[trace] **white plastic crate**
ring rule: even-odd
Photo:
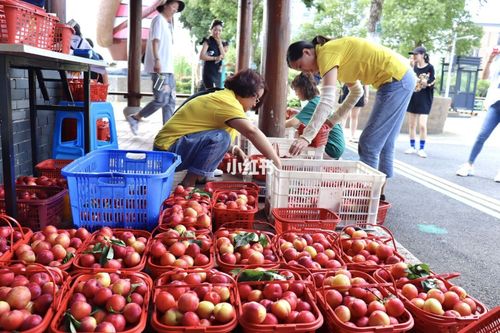
[[[319,160],[297,159],[282,159],[282,169],[278,169],[271,162],[268,168],[266,180],[266,207],[269,211],[273,208],[317,207],[330,209],[338,213],[343,224],[358,223],[365,223],[376,224],[380,196],[382,187],[386,178],[384,174],[358,161]]]
[[[291,138],[268,137],[269,142],[274,145],[278,145],[278,152],[281,157],[288,157],[290,156],[288,152],[291,145],[295,139]],[[325,146],[316,148],[310,147],[306,147],[297,158],[310,159],[323,159],[324,149],[325,151]],[[248,156],[261,154],[253,144],[248,140],[242,137],[242,144],[245,150],[244,150]]]

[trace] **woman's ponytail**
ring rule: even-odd
[[[314,46],[318,45],[322,46],[323,45],[332,39],[319,35],[315,37],[314,37],[312,41],[312,43]]]

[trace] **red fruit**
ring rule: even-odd
[[[108,300],[105,307],[108,312],[121,312],[124,308],[126,304],[126,301],[124,297],[120,295],[116,294],[113,294]]]
[[[40,315],[34,314],[35,315],[30,315],[26,318],[24,320],[22,324],[19,329],[21,331],[23,331],[31,329],[38,326],[43,320],[43,319]]]
[[[180,296],[177,303],[179,311],[184,312],[182,313],[189,312],[195,312],[197,309],[199,304],[199,300],[195,292],[189,292]]]
[[[275,301],[281,298],[283,292],[281,287],[280,284],[276,283],[269,283],[264,286],[263,292],[263,296],[268,299]]]
[[[256,324],[260,324],[265,320],[266,316],[266,310],[264,306],[256,302],[249,302],[244,304],[243,303],[242,312],[242,316],[243,320],[247,322]]]
[[[78,301],[74,303],[73,303],[70,309],[70,313],[72,314],[75,319],[79,320],[87,316],[89,316],[92,311],[92,309],[91,305],[85,302]]]
[[[157,295],[155,304],[156,304],[158,310],[162,313],[166,312],[169,309],[175,306],[176,306],[176,302],[172,294],[169,293],[165,291],[162,291]]]
[[[313,313],[309,311],[300,311],[297,316],[295,320],[295,323],[313,323],[316,319]]]
[[[22,286],[16,286],[10,290],[6,297],[6,302],[9,303],[11,309],[24,309],[31,299],[31,295],[30,290],[28,287]]]
[[[385,305],[386,311],[389,316],[397,317],[401,316],[404,312],[404,305],[402,301],[400,299],[396,298],[392,298],[386,302]]]

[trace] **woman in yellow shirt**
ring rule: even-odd
[[[296,42],[290,45],[287,52],[287,61],[290,68],[306,72],[319,73],[322,78],[322,84],[321,99],[311,120],[305,129],[302,136],[293,143],[290,149],[291,155],[296,155],[310,143],[317,133],[324,122],[328,121],[332,126],[340,122],[355,105],[362,95],[362,85],[373,85],[377,90],[375,103],[368,122],[359,139],[358,151],[361,161],[383,172],[389,177],[393,177],[394,144],[403,122],[406,111],[416,83],[416,78],[406,59],[400,55],[387,48],[364,39],[355,37],[345,37],[331,40],[318,35],[312,42],[302,41]],[[335,97],[337,80],[346,83],[350,91],[343,103],[331,115],[331,110],[335,108]]]
[[[227,151],[237,152],[242,155],[241,150],[232,144],[237,132],[248,138],[261,153],[280,167],[281,163],[279,158],[264,134],[247,119],[245,112],[257,106],[264,95],[265,85],[263,78],[253,70],[244,70],[237,73],[225,81],[225,89],[203,94],[190,99],[180,107],[158,133],[154,141],[154,149],[170,151],[181,156],[182,162],[175,171],[189,170],[181,184],[185,186],[193,186],[198,181],[211,176]]]

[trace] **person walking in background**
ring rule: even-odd
[[[365,84],[363,87],[363,95],[358,101],[352,109],[350,113],[349,124],[350,132],[350,136],[349,141],[357,143],[359,139],[356,135],[356,131],[358,126],[358,122],[359,114],[362,108],[368,103],[369,93],[369,87]],[[339,99],[339,103],[343,102],[347,96],[349,92],[348,86],[345,83],[342,87],[342,91]]]
[[[203,45],[199,57],[204,61],[202,78],[204,87],[204,89],[219,87],[221,79],[222,61],[225,55],[225,50],[224,44],[228,44],[222,41],[221,36],[224,23],[220,20],[214,19],[210,26],[210,36],[202,40],[201,44]]]
[[[474,175],[474,170],[473,165],[477,157],[481,151],[485,142],[500,122],[500,58],[499,56],[500,52],[498,48],[494,48],[483,70],[483,80],[489,78],[490,84],[484,104],[487,109],[487,113],[481,129],[471,150],[469,157],[468,162],[464,164],[457,170],[456,175],[464,177]],[[500,168],[494,178],[494,182],[500,182]]]
[[[410,147],[404,153],[411,154],[415,153],[422,158],[426,158],[428,154],[424,151],[427,135],[427,126],[428,116],[432,107],[435,78],[435,73],[433,65],[429,63],[429,57],[424,47],[421,46],[408,53],[413,55],[414,61],[414,65],[413,69],[417,76],[417,84],[408,107],[408,119],[410,143]],[[417,124],[418,122],[420,140],[419,145],[419,149],[416,148],[416,136]]]
[[[302,101],[308,101],[308,103],[294,116],[285,122],[285,128],[293,127],[296,128],[301,124],[307,125],[312,117],[320,99],[319,92],[315,82],[314,76],[310,73],[301,73],[295,77],[291,84],[292,89],[294,89],[296,96]],[[325,153],[333,159],[339,159],[343,153],[345,148],[344,134],[340,124],[336,124],[329,133],[328,141],[325,147]]]
[[[395,141],[400,131],[406,110],[416,83],[415,75],[405,58],[385,47],[362,38],[352,37],[345,37],[331,40],[321,36],[316,36],[312,42],[302,41],[292,43],[289,47],[287,53],[287,62],[290,67],[299,71],[315,73],[319,72],[322,78],[322,88],[320,101],[311,119],[300,138],[294,141],[290,149],[291,155],[297,155],[313,140],[325,121],[331,125],[341,122],[344,117],[355,105],[362,95],[363,89],[361,83],[374,86],[377,90],[375,102],[367,124],[359,139],[358,151],[361,161],[385,173],[388,178],[393,177],[393,165]],[[336,100],[335,96],[337,80],[344,82],[348,85],[350,91],[346,98],[332,115]],[[383,187],[381,199],[385,199]]]
[[[181,12],[185,6],[184,2],[179,0],[161,0],[156,8],[159,14],[152,20],[146,50],[144,65],[144,70],[152,75],[154,100],[150,102],[141,110],[137,113],[127,116],[126,118],[134,135],[138,135],[138,125],[142,117],[148,117],[162,107],[162,117],[164,125],[173,114],[175,107],[176,89],[174,73],[173,37],[174,31],[174,14]]]

